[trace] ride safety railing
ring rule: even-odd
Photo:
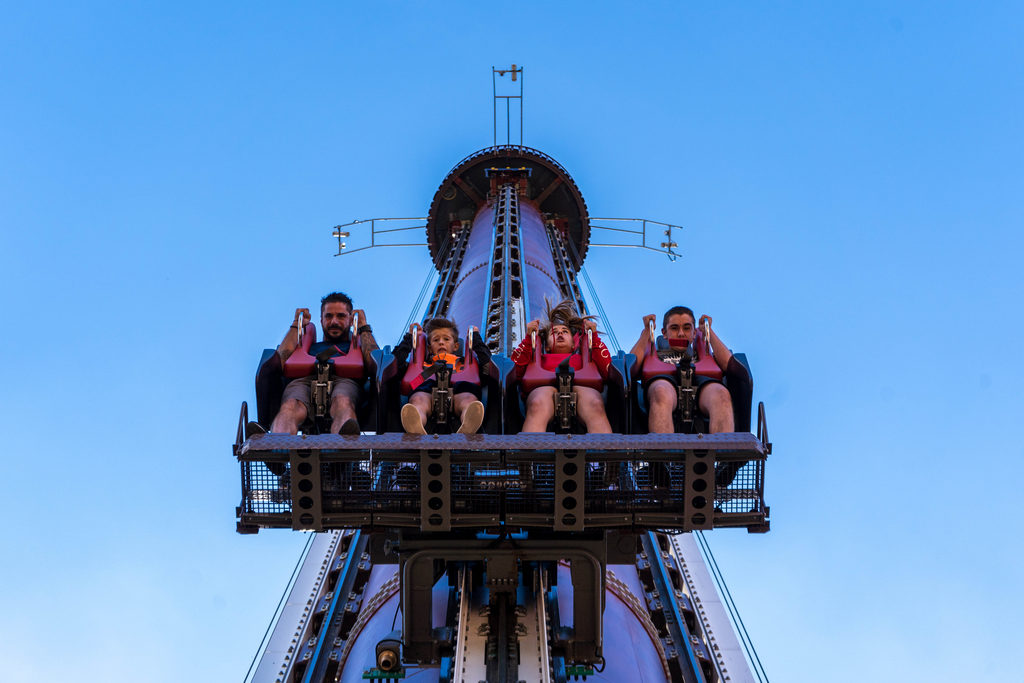
[[[242,501],[237,511],[240,532],[269,528],[321,530],[343,528],[381,529],[406,528],[443,532],[461,528],[544,528],[555,531],[578,531],[597,528],[658,529],[677,531],[739,526],[755,532],[768,530],[768,509],[764,502],[765,445],[750,433],[623,435],[619,434],[415,435],[391,433],[359,436],[263,434],[236,441],[235,451],[242,469]]]
[[[335,226],[332,230],[332,236],[337,239],[337,257],[377,247],[395,247],[426,246],[425,238],[417,241],[410,241],[410,231],[420,231],[421,235],[425,233],[427,218],[377,218],[358,220]]]
[[[683,231],[682,226],[640,218],[606,218],[590,217],[591,241],[589,246],[596,247],[641,248],[666,254],[670,260],[674,261],[682,255],[678,251],[677,231]],[[599,236],[605,241],[596,241]]]

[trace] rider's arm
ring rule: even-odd
[[[515,365],[524,367],[529,364],[533,356],[533,350],[532,337],[528,334],[520,343],[512,353],[510,357],[512,361]]]
[[[298,346],[298,335],[300,324],[300,316],[302,320],[302,324],[308,323],[310,319],[309,308],[300,308],[296,309],[294,319],[284,338],[277,348],[277,352],[281,358],[282,362],[286,361]]]
[[[651,337],[650,328],[650,324],[656,320],[656,316],[652,313],[643,317],[643,331],[639,338],[631,350],[630,353],[636,357],[636,363],[642,363],[650,346],[654,341]]]
[[[609,349],[599,337],[596,331],[593,334],[593,345],[591,349],[591,360],[598,368],[603,377],[607,377],[607,373],[610,366],[611,357]]]
[[[701,323],[706,317],[708,321],[707,327],[710,334],[710,342],[712,351],[717,365],[721,368],[723,372],[727,370],[729,363],[732,358],[732,353],[719,338],[711,326],[711,316],[701,315]]]
[[[411,352],[413,339],[412,334],[407,332],[403,337],[399,344],[394,347],[391,352],[395,359],[401,361],[407,361],[409,353]]]
[[[356,334],[359,338],[359,342],[363,359],[364,365],[372,365],[371,352],[379,347],[372,333],[372,328],[367,321],[365,311],[361,309],[357,309],[353,313],[360,326],[356,330]]]
[[[524,338],[509,357],[517,367],[517,370],[521,372],[529,363],[532,359],[533,355],[533,347],[532,338],[533,334],[539,332],[539,320],[531,320],[526,327],[526,334]]]
[[[412,334],[407,332],[403,337],[400,343],[393,348],[391,352],[398,364],[400,370],[403,374],[408,365],[408,358],[412,348],[412,343],[413,339]]]
[[[369,364],[371,361],[371,352],[379,348],[371,329],[360,334],[360,342],[364,363]]]
[[[486,369],[491,359],[491,353],[489,348],[485,341],[481,338],[479,334],[475,334],[473,338],[472,352],[473,352],[476,358],[478,366],[482,369]]]

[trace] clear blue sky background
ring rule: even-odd
[[[632,10],[618,3],[51,3],[4,3],[0,34],[0,289],[5,332],[0,338],[3,444],[0,678],[6,681],[240,681],[305,540],[287,531],[240,537],[233,532],[240,474],[230,452],[240,401],[250,398],[259,351],[278,342],[296,305],[314,306],[325,291],[344,288],[366,309],[382,343],[396,341],[428,267],[424,249],[386,250],[333,259],[332,224],[373,216],[423,216],[443,175],[464,155],[491,144],[491,65],[526,64],[526,143],[553,155],[574,175],[594,216],[646,216],[685,225],[682,262],[633,251],[593,250],[587,264],[621,343],[632,343],[642,315],[681,301],[712,315],[725,342],[748,354],[776,447],[766,481],[774,528],[765,536],[720,530],[708,535],[772,681],[1020,681],[1021,552],[1015,522],[1021,509],[1021,340],[1024,16],[1020,3],[651,3]]]

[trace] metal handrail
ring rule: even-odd
[[[762,400],[758,405],[757,438],[763,445],[767,454],[771,454],[771,445],[768,434],[768,430],[764,403]]]
[[[673,229],[683,230],[683,226],[648,219],[640,218],[594,217],[590,219],[590,231],[601,230],[639,236],[639,244],[625,244],[590,242],[590,246],[599,247],[639,248],[665,253],[671,261],[676,261],[681,255],[673,249],[678,247],[678,242],[674,241],[672,233]],[[659,232],[665,237],[658,247],[654,247],[647,244],[648,236],[648,225],[665,228]],[[640,223],[639,229],[633,230],[594,224],[598,221],[633,223]]]
[[[338,240],[338,251],[335,256],[350,254],[376,247],[401,247],[414,246],[418,247],[425,246],[427,242],[407,243],[393,243],[377,244],[377,236],[392,233],[426,229],[426,217],[387,217],[383,218],[360,219],[332,227],[332,236]],[[369,223],[370,231],[370,245],[353,249],[347,249],[347,243],[342,240],[351,236],[352,227]],[[390,221],[423,221],[423,224],[396,228],[378,229],[376,223]]]

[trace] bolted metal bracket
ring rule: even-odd
[[[684,525],[685,530],[712,529],[714,525],[715,462],[713,454],[707,450],[694,450],[687,454],[685,461],[684,498],[683,503]]]
[[[322,531],[321,467],[319,450],[297,449],[290,453],[292,516],[292,530],[301,530]]]
[[[558,531],[579,531],[584,529],[584,500],[586,465],[584,451],[570,450],[555,450],[555,476],[554,529]]]
[[[421,451],[420,466],[420,496],[421,512],[420,527],[422,531],[451,531],[451,474],[450,451],[446,450]]]

